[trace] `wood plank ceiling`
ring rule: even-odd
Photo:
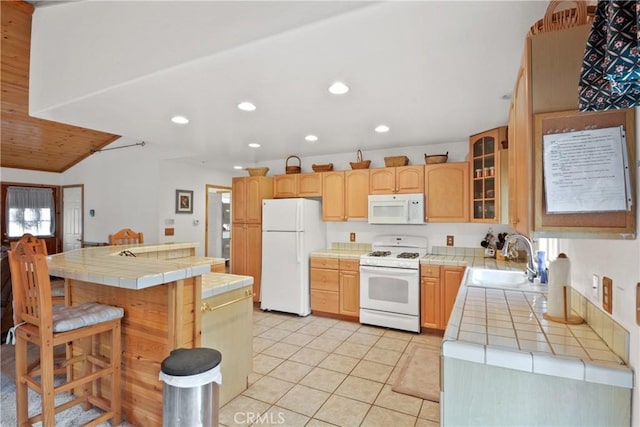
[[[120,136],[52,121],[30,117],[28,108],[29,92],[29,69],[31,25],[33,6],[22,1],[5,1],[1,2],[1,24],[2,32],[0,80],[1,88],[1,123],[0,166],[6,167],[51,172],[63,172],[100,149],[117,139]]]

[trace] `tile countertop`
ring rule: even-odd
[[[219,273],[210,273],[202,275],[202,300],[241,288],[253,285],[253,277],[239,275]]]
[[[543,318],[547,304],[545,292],[513,290],[465,286],[468,269],[461,286],[443,339],[442,352],[443,356],[522,371],[633,389],[633,372],[587,324],[571,325],[550,321]]]
[[[142,289],[177,280],[209,273],[211,264],[216,263],[217,259],[213,258],[186,256],[182,258],[162,259],[147,257],[118,256],[124,249],[135,254],[146,254],[195,248],[200,243],[196,242],[180,243],[148,244],[92,247],[74,250],[53,255],[47,257],[50,274],[54,276],[131,289]]]

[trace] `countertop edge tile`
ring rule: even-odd
[[[537,374],[541,374],[583,381],[585,380],[585,362],[577,358],[565,357],[558,355],[553,355],[546,353],[541,353],[533,352],[533,372]]]
[[[527,353],[513,350],[508,348],[504,348],[489,346],[487,346],[485,351],[486,355],[486,364],[492,366],[501,367],[528,372],[533,372],[533,359],[531,353]]]
[[[477,344],[454,340],[445,340],[442,344],[442,356],[478,363],[485,364],[485,346]]]
[[[601,384],[633,389],[633,371],[628,366],[624,365],[618,366],[589,361],[585,361],[585,381]]]

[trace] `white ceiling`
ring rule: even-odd
[[[34,116],[100,130],[175,149],[175,158],[207,163],[222,168],[284,158],[291,154],[309,156],[441,143],[465,141],[471,134],[506,124],[509,104],[503,97],[512,93],[527,31],[543,15],[548,3],[540,1],[402,1],[375,3],[346,2],[140,1],[84,1],[37,7],[33,18],[30,111]],[[329,95],[327,87],[338,79],[351,87],[346,96]],[[237,103],[247,100],[257,104],[257,110],[249,113],[236,109]],[[181,127],[170,122],[171,115],[186,115],[191,122]],[[381,122],[392,128],[387,134],[377,134],[372,129]],[[320,139],[313,144],[303,140],[306,134],[316,134]],[[261,149],[248,148],[250,142],[261,143]]]

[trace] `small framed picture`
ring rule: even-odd
[[[193,213],[193,191],[185,190],[176,190],[176,213]]]

